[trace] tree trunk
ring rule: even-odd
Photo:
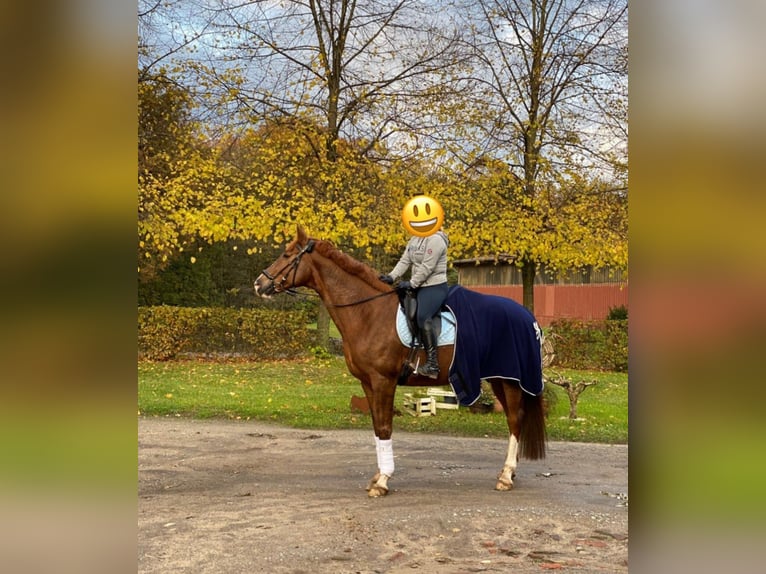
[[[522,275],[523,297],[523,304],[528,310],[534,314],[534,281],[536,273],[536,263],[533,261],[525,260],[521,270]]]
[[[317,321],[317,336],[316,345],[322,349],[329,351],[330,347],[329,338],[330,316],[329,313],[324,305],[320,303],[318,310]]]
[[[569,419],[573,420],[577,420],[577,404],[579,396],[579,393],[575,392],[573,388],[568,388],[567,391],[570,403],[569,415]]]

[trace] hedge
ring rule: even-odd
[[[307,354],[314,344],[315,334],[306,325],[312,320],[306,310],[240,309],[229,308],[154,306],[138,308],[138,345],[139,357],[154,360],[170,360],[186,355],[231,355],[254,359],[293,358]]]
[[[626,372],[628,367],[628,320],[587,321],[570,319],[560,319],[552,322],[546,335],[552,339],[555,355],[554,364],[565,368],[622,372]]]
[[[266,308],[244,309],[199,307],[152,306],[138,308],[138,357],[153,360],[170,360],[185,356],[236,356],[249,359],[264,359],[295,358],[308,355],[316,344],[315,330],[306,328],[313,319],[308,309],[270,309]],[[560,319],[553,322],[545,334],[554,343],[555,365],[568,368],[626,372],[628,364],[628,343],[627,320],[586,321],[569,319]]]

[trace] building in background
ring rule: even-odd
[[[624,273],[619,270],[587,267],[581,269],[557,273],[547,270],[544,265],[540,265],[535,278],[534,293],[535,316],[542,327],[548,327],[553,320],[565,318],[585,320],[604,320],[612,308],[623,306],[628,308],[628,283]],[[507,297],[523,304],[521,270],[513,264],[513,257],[502,256],[456,260],[451,263],[458,273],[458,284],[478,292]]]

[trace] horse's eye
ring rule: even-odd
[[[291,256],[289,255],[285,252],[284,254],[283,252],[282,258],[288,258]]]

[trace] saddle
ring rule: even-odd
[[[419,329],[417,325],[417,299],[413,290],[409,290],[403,291],[397,289],[397,293],[400,304],[408,325],[412,340],[411,347],[422,347],[422,343],[419,336]],[[432,324],[437,340],[442,330],[442,320],[439,312],[432,320]],[[446,309],[443,305],[441,310]]]

